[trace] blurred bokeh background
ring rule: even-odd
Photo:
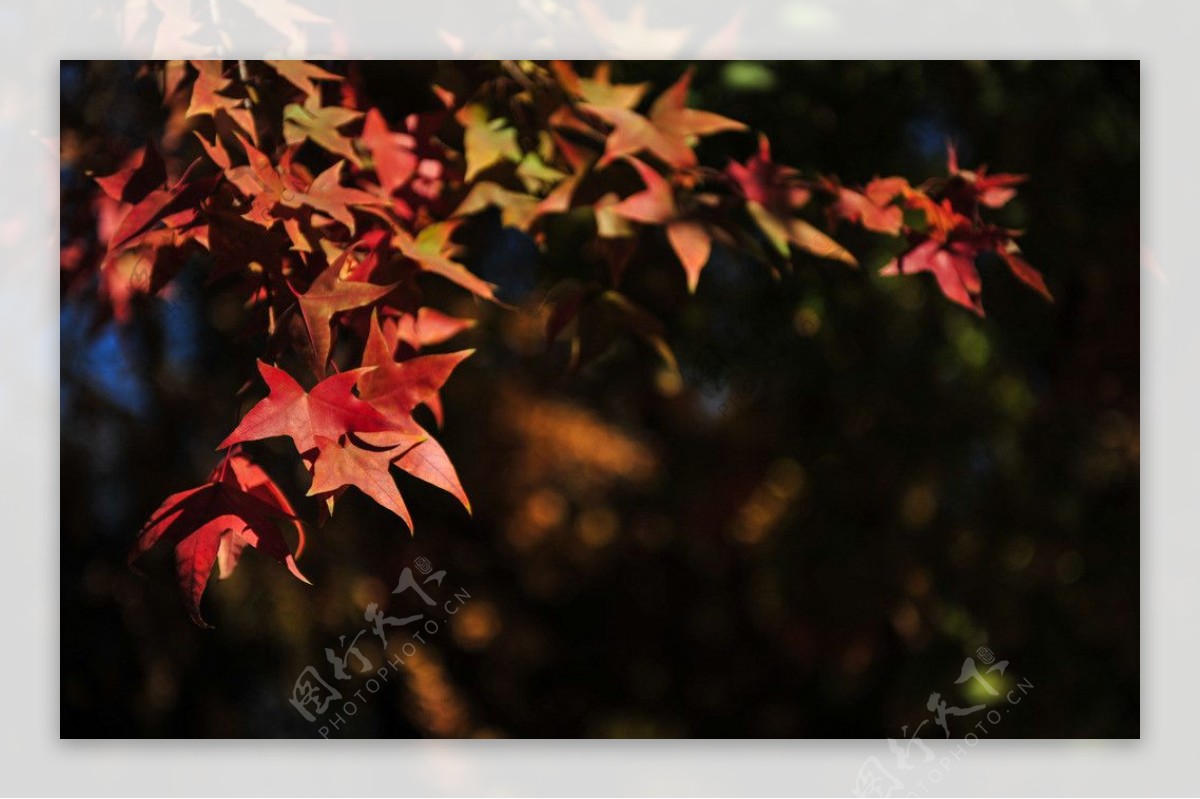
[[[304,667],[331,675],[324,651],[357,634],[372,601],[399,617],[421,610],[388,594],[417,556],[446,571],[443,594],[470,593],[461,611],[334,733],[339,736],[509,736],[900,737],[931,716],[925,702],[935,690],[953,706],[997,701],[957,679],[964,659],[984,645],[1009,663],[1004,681],[1035,686],[990,737],[1137,737],[1139,726],[1139,73],[1136,62],[706,62],[697,65],[693,102],[768,133],[777,161],[855,182],[895,173],[917,180],[944,173],[946,138],[957,141],[962,164],[1032,175],[998,220],[1027,232],[1021,245],[1058,300],[1051,306],[991,265],[983,264],[985,320],[943,300],[930,279],[880,279],[873,270],[886,256],[874,239],[840,232],[868,267],[860,272],[813,260],[781,278],[718,256],[688,303],[658,303],[664,293],[632,276],[629,292],[664,318],[683,382],[665,377],[653,352],[629,340],[573,375],[541,338],[540,281],[554,271],[519,234],[497,228],[472,247],[465,262],[505,288],[518,311],[480,306],[448,290],[434,303],[481,321],[451,346],[479,348],[446,385],[444,443],[475,506],[470,518],[447,494],[397,474],[417,525],[414,538],[386,511],[351,491],[329,524],[312,532],[301,565],[315,585],[308,588],[253,553],[204,599],[212,632],[193,627],[177,598],[168,547],[147,558],[139,578],[124,563],[139,526],[166,494],[197,484],[214,464],[213,448],[245,409],[233,400],[260,343],[237,339],[237,299],[202,294],[204,263],[191,264],[169,294],[125,327],[92,325],[97,310],[85,299],[65,299],[61,317],[61,733],[64,737],[313,736],[318,731],[287,702]],[[105,174],[164,125],[156,84],[131,63],[63,63],[61,75],[63,224],[85,213],[91,173]],[[372,98],[391,118],[425,100],[419,88],[455,64],[359,63]],[[265,442],[254,450],[307,517],[316,513],[287,443]],[[613,77],[668,86],[685,66],[673,62],[618,62]],[[754,150],[752,135],[706,139],[700,159],[718,166]],[[358,644],[376,667],[389,658],[369,631]]]

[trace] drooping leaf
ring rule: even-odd
[[[148,145],[133,154],[122,168],[112,175],[97,177],[96,181],[107,195],[113,199],[124,203],[135,204],[167,182],[166,167],[161,155],[153,145]]]
[[[685,270],[689,292],[695,292],[701,272],[708,261],[712,251],[712,238],[702,224],[692,221],[683,220],[671,222],[667,227],[668,240]]]
[[[1020,256],[1020,252],[1015,243],[1011,243],[1001,254],[1013,274],[1021,281],[1032,288],[1049,301],[1053,302],[1053,297],[1050,292],[1041,273],[1029,264]]]
[[[282,517],[289,519],[297,534],[296,559],[302,555],[305,544],[304,528],[291,504],[282,491],[262,467],[252,461],[235,447],[230,452],[225,465],[241,489],[251,496],[274,508]],[[219,579],[227,579],[233,572],[248,542],[246,537],[235,531],[221,538],[217,561]]]
[[[201,627],[211,627],[200,614],[200,601],[210,578],[223,539],[232,535],[239,536],[238,549],[249,544],[286,566],[293,575],[305,583],[309,582],[300,571],[276,523],[287,519],[276,504],[264,501],[241,486],[234,470],[218,467],[206,483],[198,487],[174,494],[167,498],[142,529],[129,558],[130,564],[164,537],[175,545],[177,578],[191,619]]]
[[[974,264],[974,257],[962,246],[943,247],[938,241],[929,239],[890,262],[881,269],[880,274],[887,276],[928,272],[933,274],[942,293],[949,299],[971,310],[980,316],[985,314],[979,297],[981,282]]]
[[[746,209],[778,253],[786,258],[789,253],[789,244],[818,256],[840,261],[851,266],[857,266],[857,261],[851,253],[829,236],[804,220],[790,216],[779,217],[755,201],[747,201]]]

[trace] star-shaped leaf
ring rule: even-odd
[[[1016,194],[1015,186],[1027,181],[1027,175],[1004,173],[988,174],[985,165],[975,170],[960,169],[956,149],[952,144],[947,144],[948,170],[952,178],[956,178],[961,182],[947,190],[949,194],[963,194],[964,205],[975,203],[991,208],[1000,208],[1009,202]],[[967,207],[962,210],[969,212],[971,208]]]
[[[501,223],[505,226],[527,231],[539,215],[540,205],[538,198],[526,193],[505,188],[496,183],[487,180],[474,183],[467,195],[451,215],[457,217],[469,216],[489,208],[498,208],[501,213]]]
[[[459,248],[450,241],[450,235],[457,226],[456,221],[436,223],[423,229],[415,238],[401,230],[393,238],[393,243],[404,256],[416,262],[422,270],[440,275],[477,295],[494,301],[496,287],[478,277],[463,265],[451,259]]]
[[[629,156],[628,161],[633,165],[645,185],[644,189],[626,197],[606,210],[628,219],[646,224],[665,224],[668,240],[684,268],[689,291],[694,292],[698,283],[700,273],[708,261],[712,246],[712,237],[705,225],[695,220],[681,217],[675,199],[674,192],[668,180],[642,161]]]
[[[685,101],[693,71],[688,70],[679,80],[660,95],[653,104],[647,117],[625,108],[616,108],[584,103],[580,106],[614,127],[606,140],[605,154],[601,160],[601,166],[621,156],[632,155],[644,150],[648,151],[670,166],[677,168],[695,167],[697,160],[691,144],[695,138],[724,131],[745,130],[744,124],[717,114],[688,108]]]
[[[277,206],[295,209],[306,206],[325,214],[347,227],[353,236],[356,228],[354,217],[348,206],[369,206],[382,204],[382,200],[373,194],[341,185],[341,177],[345,162],[340,160],[322,172],[305,187],[300,179],[288,174],[282,174],[265,154],[239,134],[238,138],[247,156],[249,166],[239,166],[225,169],[226,177],[244,194],[254,199],[253,205],[244,217],[268,229],[276,222]],[[208,144],[201,139],[207,150]]]
[[[360,206],[379,205],[381,201],[374,195],[361,190],[342,186],[340,180],[345,161],[339,161],[315,177],[302,196],[303,203],[324,213],[346,226],[353,236],[355,231],[355,223],[354,218],[348,207],[352,205]]]
[[[812,193],[801,184],[797,170],[773,161],[768,138],[760,134],[758,151],[743,163],[731,161],[726,168],[726,172],[733,181],[745,199],[758,204],[777,216],[785,216],[806,205]]]
[[[457,114],[456,118],[464,128],[464,147],[467,166],[465,180],[469,182],[480,172],[503,160],[519,162],[523,156],[517,141],[517,132],[503,119],[489,119],[485,108],[477,103],[463,107]]]
[[[475,351],[470,349],[448,354],[420,355],[404,361],[397,362],[377,319],[373,317],[361,365],[369,370],[363,376],[360,388],[362,398],[390,417],[409,417],[416,407],[433,399],[456,367]]]
[[[372,164],[382,189],[389,196],[402,187],[412,176],[418,166],[418,158],[414,151],[415,141],[409,134],[391,132],[379,109],[372,108],[367,112],[360,140],[370,152]]]
[[[380,324],[392,352],[398,343],[402,342],[414,350],[442,343],[475,326],[476,320],[453,317],[430,307],[420,307],[415,314],[406,312],[397,318],[386,319]]]
[[[412,531],[413,525],[408,509],[390,473],[390,464],[405,450],[420,442],[423,437],[392,434],[394,443],[386,447],[359,446],[350,440],[340,443],[335,440],[319,436],[316,440],[319,452],[313,464],[313,477],[308,496],[330,493],[347,486],[355,486],[384,507],[398,515]]]
[[[357,166],[361,166],[360,159],[353,146],[352,138],[340,132],[339,128],[362,117],[362,113],[354,110],[337,106],[321,106],[319,96],[314,94],[309,96],[302,105],[293,103],[285,107],[283,128],[284,138],[289,145],[298,144],[309,139],[328,151],[345,158]]]
[[[361,369],[349,370],[324,379],[308,393],[284,370],[259,361],[258,368],[269,389],[269,394],[252,408],[217,449],[222,449],[242,442],[281,436],[290,436],[299,454],[304,455],[317,448],[316,438],[336,439],[351,432],[378,432],[398,429],[398,425],[370,404],[354,395],[353,388],[367,370]]]
[[[610,108],[629,109],[636,107],[643,97],[648,87],[648,83],[628,84],[612,84],[611,79],[611,65],[607,62],[597,65],[591,78],[580,77],[569,63],[564,61],[553,61],[551,67],[560,84],[571,95],[593,106]]]
[[[421,480],[444,490],[456,498],[468,512],[472,511],[471,504],[454,467],[443,447],[414,421],[410,429],[414,433],[429,436],[412,447],[396,447],[402,441],[396,433],[380,433],[362,434],[359,438],[370,445],[387,447],[401,453],[392,462],[402,470]]]
[[[221,93],[232,85],[232,80],[223,76],[223,60],[195,60],[191,63],[198,73],[193,85],[189,105],[186,113],[187,117],[207,115],[213,117],[215,121],[220,114],[226,115],[253,140],[257,142],[258,138],[253,115],[242,99],[228,97]]]
[[[341,81],[342,77],[329,72],[315,65],[305,61],[289,60],[268,60],[264,62],[270,66],[282,77],[302,91],[307,98],[318,94],[319,90],[313,80],[322,80]]]
[[[932,273],[944,295],[949,299],[971,310],[982,317],[984,312],[980,298],[981,284],[979,275],[974,265],[974,252],[963,244],[953,244],[945,248],[937,240],[928,239],[881,268],[880,274],[887,276],[925,272]]]
[[[373,445],[393,447],[402,442],[398,436],[420,435],[426,439],[410,448],[404,449],[394,461],[401,469],[424,481],[443,489],[457,498],[470,513],[471,505],[449,458],[440,444],[412,419],[412,413],[418,405],[424,404],[433,408],[440,424],[440,403],[438,392],[456,366],[472,354],[474,349],[447,354],[424,355],[398,362],[394,360],[392,348],[374,316],[363,357],[363,365],[372,369],[365,377],[374,376],[370,385],[364,380],[361,388],[363,397],[394,419],[403,419],[403,431],[360,435],[362,440]]]
[[[335,314],[374,303],[396,288],[396,284],[380,285],[358,281],[343,280],[340,276],[341,267],[347,255],[343,254],[323,270],[304,293],[298,295],[298,301],[312,344],[316,368],[319,375],[324,373],[331,346],[331,335],[330,323]]]

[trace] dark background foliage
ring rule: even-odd
[[[446,386],[444,442],[474,503],[472,518],[441,492],[399,475],[417,526],[413,539],[387,511],[348,493],[331,523],[313,532],[301,564],[316,586],[309,589],[253,554],[204,600],[215,632],[194,628],[178,602],[167,550],[145,560],[143,579],[124,565],[138,527],[165,495],[197,483],[214,463],[213,448],[248,405],[234,402],[259,343],[237,340],[237,299],[219,293],[201,303],[205,263],[190,264],[167,301],[150,304],[128,329],[92,328],[89,303],[65,298],[62,313],[61,468],[62,736],[315,736],[287,701],[299,672],[311,664],[330,679],[324,649],[360,631],[368,602],[386,603],[400,571],[420,555],[447,571],[444,594],[466,589],[467,605],[335,734],[342,736],[486,735],[535,736],[898,737],[927,719],[931,691],[962,707],[987,699],[954,682],[964,659],[985,644],[1033,689],[991,736],[1137,736],[1139,720],[1139,159],[1139,75],[1136,63],[711,62],[698,65],[692,102],[768,132],[777,161],[859,182],[891,173],[917,180],[943,172],[945,139],[957,141],[962,162],[1033,176],[999,219],[1026,232],[1022,247],[1058,300],[1051,306],[985,262],[983,321],[941,298],[930,278],[882,279],[873,273],[885,256],[878,239],[840,231],[867,265],[862,272],[810,259],[778,279],[719,252],[688,302],[656,272],[632,269],[626,290],[664,319],[684,380],[662,372],[654,354],[628,337],[579,373],[565,374],[562,351],[545,352],[536,311],[549,276],[571,271],[570,230],[559,231],[563,254],[537,266],[532,243],[497,226],[474,242],[466,262],[505,289],[517,312],[476,305],[447,289],[444,305],[482,321],[457,343],[479,348]],[[86,216],[91,170],[102,175],[164,125],[154,84],[128,63],[62,64],[63,225]],[[368,93],[392,119],[428,96],[411,88],[475,65],[361,62]],[[316,514],[283,444],[262,443],[254,451],[309,516]],[[704,141],[700,159],[717,166],[753,150],[753,136],[732,134]],[[669,85],[683,64],[619,62],[614,77]],[[378,665],[386,656],[366,635],[362,652]],[[396,598],[389,613],[415,612]]]

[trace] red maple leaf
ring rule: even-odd
[[[107,195],[113,199],[124,203],[135,204],[151,192],[167,182],[166,167],[161,155],[154,146],[150,145],[133,153],[122,168],[112,175],[96,178],[96,181]]]
[[[353,236],[355,231],[355,220],[348,206],[364,206],[380,204],[380,199],[371,193],[340,185],[341,175],[345,162],[339,161],[315,177],[299,198],[302,202],[312,208],[326,214],[347,227]]]
[[[238,138],[247,156],[249,166],[239,166],[225,169],[226,176],[243,194],[254,199],[252,207],[244,216],[265,228],[271,228],[278,219],[278,206],[293,209],[307,206],[328,216],[346,226],[353,236],[356,226],[349,206],[368,206],[381,204],[380,198],[371,193],[341,185],[341,177],[345,162],[339,160],[305,185],[304,180],[291,174],[283,174],[265,154],[239,134]],[[228,156],[218,144],[210,145],[202,137],[201,140],[214,162],[228,164]]]
[[[484,223],[462,218],[497,208],[501,223],[524,231],[547,263],[569,266],[572,277],[548,288],[546,330],[551,343],[569,332],[570,368],[602,356],[629,333],[650,345],[677,379],[664,321],[619,291],[626,270],[656,269],[663,237],[679,260],[693,292],[718,240],[740,262],[742,253],[775,268],[801,250],[855,264],[852,254],[799,214],[815,192],[827,192],[829,220],[847,219],[869,230],[906,238],[906,251],[883,270],[884,274],[930,273],[949,299],[982,315],[979,254],[995,253],[1020,280],[1049,298],[1046,282],[1016,248],[1018,233],[985,221],[983,214],[1008,202],[1025,176],[961,169],[951,147],[947,174],[916,185],[895,177],[876,178],[864,187],[813,177],[774,161],[765,134],[751,157],[718,170],[698,165],[701,137],[746,128],[739,121],[687,107],[691,69],[656,98],[645,98],[647,84],[614,84],[607,63],[583,78],[569,64],[506,63],[503,69],[438,70],[455,85],[455,94],[432,86],[436,110],[390,105],[393,125],[365,100],[367,84],[353,74],[344,79],[309,62],[173,62],[163,66],[164,134],[98,182],[91,208],[100,218],[70,231],[62,247],[64,283],[99,291],[119,320],[164,288],[197,248],[208,249],[209,279],[242,302],[248,335],[269,334],[257,365],[268,390],[220,445],[231,449],[205,485],[170,497],[142,530],[133,558],[166,535],[176,546],[180,584],[197,624],[201,598],[214,566],[221,579],[232,573],[249,544],[294,569],[304,533],[280,488],[239,450],[242,441],[289,436],[331,513],[334,498],[353,485],[413,526],[392,466],[451,493],[470,511],[468,497],[446,451],[430,434],[442,423],[441,389],[470,351],[426,355],[421,348],[445,342],[472,323],[423,306],[447,292],[427,292],[423,273],[432,272],[497,305],[496,288],[468,268],[453,237],[482,249],[495,241]],[[317,377],[310,392],[285,370],[267,364],[312,356]],[[203,149],[202,172],[176,158],[195,149],[185,131],[193,130]],[[354,353],[334,343],[365,340],[359,369],[345,370]],[[413,416],[423,404],[438,422],[427,429]],[[290,522],[300,539],[294,556],[283,540]]]
[[[654,225],[665,225],[668,240],[684,268],[689,291],[695,292],[701,271],[708,261],[712,247],[712,237],[707,227],[698,221],[681,217],[670,182],[650,166],[634,157],[628,157],[628,161],[632,164],[645,185],[643,190],[627,196],[614,205],[608,207],[606,211],[636,222]]]
[[[438,392],[455,368],[475,351],[469,350],[446,354],[420,355],[404,361],[395,362],[392,350],[376,319],[373,318],[361,365],[367,369],[360,384],[361,397],[392,418],[410,417],[418,405],[436,402]]]
[[[216,178],[204,178],[193,181],[189,180],[191,173],[199,163],[199,158],[185,170],[178,181],[169,187],[155,188],[139,198],[127,211],[110,236],[108,246],[110,256],[121,249],[133,246],[159,223],[178,213],[187,213],[190,218],[194,213],[194,206],[211,192]],[[122,194],[128,193],[130,184],[135,180],[134,174],[123,178],[121,172],[107,178],[110,189],[123,184]],[[176,227],[191,220],[182,218],[174,220]],[[151,167],[151,172],[158,173]]]
[[[773,162],[768,138],[763,134],[759,139],[759,150],[744,163],[730,162],[725,170],[745,202],[746,210],[780,255],[787,257],[789,253],[789,244],[818,256],[841,261],[851,266],[857,266],[857,260],[836,241],[807,221],[794,216],[795,212],[807,204],[812,192],[801,183],[798,172],[793,168]]]
[[[389,196],[405,185],[417,169],[418,158],[413,150],[415,143],[411,135],[391,132],[381,113],[373,108],[367,112],[360,140],[370,152],[372,164],[382,189]]]
[[[826,179],[823,183],[824,187],[833,193],[835,200],[830,210],[833,215],[860,225],[868,230],[897,236],[904,227],[903,209],[891,203],[892,197],[888,195],[887,189],[891,187],[890,183],[873,183],[874,188],[868,193],[858,192],[840,185],[834,180]]]
[[[403,313],[397,317],[382,319],[381,326],[390,348],[394,351],[397,344],[402,343],[414,351],[445,342],[462,332],[475,326],[476,320],[454,317],[430,307],[421,307],[414,313]]]
[[[1000,173],[988,175],[986,166],[981,166],[976,170],[964,170],[959,167],[956,149],[952,144],[947,144],[948,171],[952,179],[952,184],[945,192],[955,200],[956,206],[963,205],[964,212],[970,212],[976,203],[992,208],[999,208],[1006,204],[1016,195],[1015,186],[1026,181],[1028,176],[1022,174]]]
[[[368,445],[393,451],[392,463],[404,471],[421,480],[444,490],[456,498],[470,514],[472,507],[454,466],[444,448],[420,425],[411,420],[406,426],[406,433],[366,433],[354,437]],[[403,447],[398,445],[411,441],[413,435],[425,438],[414,445]]]
[[[319,435],[316,442],[319,452],[313,464],[313,479],[308,495],[312,496],[334,492],[346,486],[354,486],[402,519],[412,532],[413,526],[411,516],[390,472],[391,463],[407,449],[421,441],[423,436],[391,433],[386,447],[359,446],[349,439],[342,443]]]
[[[258,368],[269,389],[269,394],[252,408],[217,449],[221,449],[243,442],[279,436],[289,436],[302,456],[317,448],[317,437],[335,440],[350,432],[378,432],[398,429],[398,425],[370,404],[354,395],[353,387],[368,369],[349,370],[324,379],[308,393],[284,370],[259,361]]]
[[[444,489],[459,499],[469,512],[470,503],[445,450],[411,417],[417,405],[426,405],[433,411],[439,424],[442,420],[439,391],[456,367],[475,351],[471,349],[449,354],[422,355],[398,362],[394,360],[392,348],[377,321],[374,317],[363,356],[363,367],[374,367],[364,377],[361,389],[364,398],[396,420],[401,420],[406,433],[427,438],[398,457],[397,465],[418,478]],[[361,436],[362,440],[377,444],[387,444],[394,433]]]
[[[981,286],[979,275],[974,265],[975,253],[973,248],[963,243],[953,243],[946,247],[934,239],[928,239],[884,266],[880,274],[887,276],[925,272],[932,273],[944,295],[949,299],[973,311],[980,316],[984,316],[984,311],[979,297]]]
[[[225,115],[257,142],[258,138],[254,117],[245,100],[229,97],[221,93],[230,87],[232,80],[222,75],[223,61],[215,60],[204,61],[194,60],[190,62],[197,71],[186,116],[209,115],[217,122],[219,115]]]
[[[374,303],[396,288],[398,284],[384,285],[340,279],[340,270],[350,250],[346,252],[323,270],[303,294],[297,294],[299,306],[311,341],[317,374],[324,375],[329,355],[332,337],[330,322],[335,314]]]
[[[731,160],[725,170],[746,200],[757,203],[777,216],[785,216],[807,204],[812,193],[800,181],[799,174],[794,168],[779,164],[772,160],[769,140],[765,134],[760,134],[758,151],[743,164]]]
[[[291,519],[291,523],[297,534],[296,559],[302,555],[306,539],[303,526],[290,503],[280,488],[262,468],[240,452],[240,447],[235,446],[230,452],[225,468],[231,471],[239,486],[250,495],[274,507],[284,516]],[[227,579],[235,569],[248,540],[238,532],[230,531],[229,535],[222,537],[217,558],[219,580]]]
[[[143,527],[128,559],[130,564],[164,537],[175,545],[177,576],[189,615],[196,624],[206,628],[211,627],[200,614],[200,601],[209,580],[223,542],[229,536],[238,536],[238,550],[247,545],[262,551],[287,567],[292,574],[305,583],[309,582],[300,571],[277,525],[290,515],[278,502],[264,500],[254,486],[243,485],[241,477],[255,477],[251,472],[224,463],[216,468],[206,484],[169,496]]]
[[[626,160],[634,167],[644,184],[644,189],[628,196],[608,209],[612,212],[631,220],[646,224],[661,224],[669,221],[677,216],[678,212],[673,191],[670,182],[658,172],[637,158],[627,156]]]

